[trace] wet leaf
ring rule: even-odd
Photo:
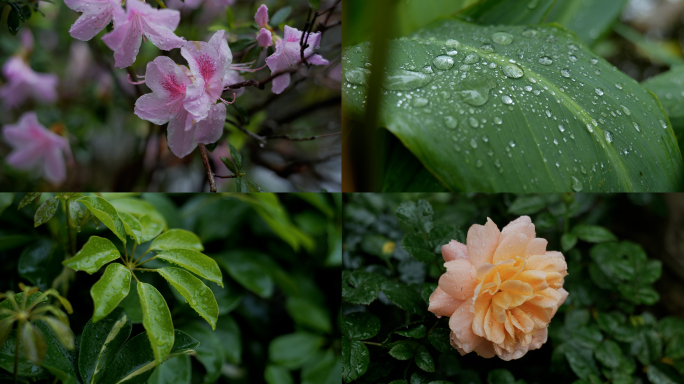
[[[143,229],[141,224],[139,220],[133,216],[125,212],[118,212],[120,218],[124,226],[126,233],[127,234],[132,237],[137,244],[142,244],[142,239]]]
[[[163,224],[163,228],[167,226],[165,218],[153,205],[146,201],[140,199],[126,198],[116,199],[111,201],[111,205],[115,207],[118,212],[125,212],[137,217],[140,221],[143,216],[150,216],[152,220]]]
[[[564,1],[556,1],[550,13],[546,19],[546,23],[556,22],[572,31],[587,44],[591,46],[608,33],[614,23],[619,17],[623,8],[628,0],[615,0],[607,1],[593,0],[589,1],[581,0],[566,0]]]
[[[142,228],[142,232],[141,236],[140,243],[145,243],[157,237],[162,231],[164,227],[164,221],[159,221],[156,216],[143,215],[139,221]]]
[[[56,212],[59,205],[59,199],[55,197],[47,200],[38,208],[35,214],[34,219],[34,227],[37,227],[47,222],[53,217]]]
[[[351,340],[362,340],[369,339],[377,335],[381,326],[380,321],[376,316],[363,312],[353,312],[343,317],[342,324],[342,331],[345,337],[349,338]]]
[[[335,355],[332,350],[328,350],[321,358],[314,362],[307,363],[302,370],[302,384],[339,384],[341,375],[342,365],[341,358]]]
[[[43,321],[38,321],[35,326],[40,329],[45,338],[47,349],[47,353],[42,363],[42,367],[49,371],[64,383],[71,381],[74,382],[77,380],[76,366],[77,360],[76,352],[73,345],[73,341],[74,337],[72,332],[68,327],[59,331],[69,335],[66,337],[72,340],[70,349],[66,347],[59,341],[62,337],[57,335],[55,331]]]
[[[671,127],[661,106],[655,97],[633,80],[593,53],[571,33],[552,25],[533,28],[510,26],[483,27],[447,19],[404,38],[390,42],[379,124],[388,128],[443,183],[452,190],[504,192],[559,191],[668,191],[678,189],[683,173],[681,155]],[[345,80],[343,91],[345,113],[356,119],[363,110],[369,71],[365,65],[369,60],[369,43],[345,49],[343,60]]]
[[[170,311],[164,298],[158,290],[150,284],[138,282],[138,293],[142,309],[143,321],[143,325],[147,332],[156,361],[159,365],[166,359],[174,344],[174,330]]]
[[[10,193],[0,192],[0,216],[4,210],[9,206],[11,205],[14,199],[14,193]]]
[[[10,331],[10,333],[5,343],[0,345],[0,367],[1,367],[8,372],[14,372],[15,341],[16,339],[16,330]],[[42,376],[45,370],[39,366],[35,365],[20,355],[18,363],[18,372],[19,376],[30,377]]]
[[[186,249],[167,249],[158,253],[156,257],[160,259],[165,260],[180,266],[201,277],[216,283],[220,286],[223,287],[222,277],[221,272],[216,262],[211,258],[197,251]]]
[[[41,330],[37,328],[37,326],[31,323],[25,323],[21,328],[20,340],[21,342],[23,356],[35,364],[40,365],[47,352],[47,346],[45,338]]]
[[[486,0],[478,2],[473,6],[466,9],[459,16],[467,20],[478,24],[487,25],[521,25],[538,24],[543,23],[546,17],[556,1],[557,0],[539,0],[519,1],[497,0]]]
[[[240,173],[242,169],[242,157],[239,152],[231,143],[227,141],[227,145],[229,149],[230,153],[235,165],[237,171],[232,171],[236,174]]]
[[[108,228],[125,244],[126,242],[126,233],[124,225],[119,216],[116,209],[106,200],[103,197],[83,197],[77,200],[79,202],[83,204],[87,209]]]
[[[425,306],[423,301],[419,294],[411,287],[394,281],[387,280],[382,283],[381,288],[382,292],[395,304],[402,309],[415,314],[421,314],[424,312]]]
[[[79,348],[78,367],[82,379],[85,384],[94,384],[102,380],[106,371],[104,370],[114,358],[119,350],[126,342],[132,330],[132,324],[129,318],[123,309],[119,308],[115,308],[110,314],[96,323],[93,323],[92,319],[87,322],[82,334]]]
[[[223,348],[219,340],[213,333],[210,328],[199,322],[193,322],[182,327],[182,330],[198,341],[200,344],[196,349],[195,357],[204,367],[207,371],[202,382],[209,384],[216,382],[221,373],[221,369],[225,357],[223,352]]]
[[[427,372],[435,372],[435,364],[433,359],[426,347],[424,345],[420,345],[416,351],[415,357],[415,361],[419,368]]]
[[[297,332],[276,337],[271,342],[268,349],[269,359],[273,362],[292,370],[300,368],[318,349],[324,342],[323,338],[309,333],[301,332]]]
[[[116,259],[120,258],[120,253],[113,243],[107,239],[95,236],[91,236],[87,243],[83,247],[75,256],[62,262],[62,264],[75,270],[84,271],[91,275],[99,270],[104,265]]]
[[[212,329],[216,330],[216,324],[219,313],[218,305],[212,291],[199,279],[190,273],[182,269],[165,267],[155,270],[180,293],[195,311],[211,325]]]
[[[416,341],[410,340],[403,340],[395,343],[390,350],[389,354],[396,359],[401,360],[407,360],[414,356],[418,345]]]
[[[172,229],[160,235],[154,240],[150,246],[149,250],[187,249],[203,252],[204,248],[198,236],[191,232],[179,229]]]
[[[313,302],[304,298],[291,297],[286,300],[286,309],[295,323],[312,330],[326,333],[330,333],[332,330],[332,326],[329,313],[325,309]]]
[[[26,194],[26,195],[20,202],[18,206],[18,210],[28,205],[38,198],[43,194],[39,192],[30,192]]]
[[[130,288],[131,274],[130,270],[118,263],[114,263],[107,266],[104,273],[98,282],[93,285],[90,292],[94,302],[94,310],[92,322],[97,322],[102,319],[115,309],[124,298],[128,295]]]
[[[190,384],[192,369],[190,356],[186,355],[182,355],[168,360],[155,369],[147,382],[149,384]]]
[[[418,200],[417,202],[411,201],[407,201],[400,204],[395,213],[398,220],[413,228],[417,231],[425,233],[429,233],[433,226],[433,209],[429,202],[422,200]]]
[[[61,262],[64,256],[60,247],[54,242],[46,238],[42,238],[30,244],[24,248],[19,259],[17,269],[19,275],[30,282],[41,290],[46,290],[51,286],[53,281],[62,271]]]
[[[343,380],[348,383],[357,379],[366,373],[370,360],[370,355],[367,347],[361,342],[355,340],[351,341],[346,337],[342,337],[342,358],[343,362],[342,375]]]
[[[267,298],[272,295],[274,287],[273,277],[264,269],[263,265],[253,258],[247,253],[235,252],[228,255],[217,256],[217,259],[232,278],[247,289],[263,298]]]
[[[575,235],[581,240],[588,242],[595,243],[599,243],[612,241],[616,241],[617,239],[614,234],[604,227],[593,225],[582,224],[578,224],[573,228],[571,232]]]
[[[367,305],[377,299],[381,284],[385,279],[381,276],[374,273],[363,271],[343,271],[342,280],[342,297],[344,301],[354,304],[358,304]]]
[[[676,132],[679,133],[684,129],[684,91],[684,66],[673,66],[669,71],[662,73],[643,82],[642,85],[656,94],[664,107],[667,114]]]
[[[435,260],[435,253],[433,252],[433,248],[426,238],[424,234],[407,233],[402,239],[401,246],[415,259],[422,262],[429,263]]]

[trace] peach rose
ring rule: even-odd
[[[569,294],[562,288],[568,267],[561,252],[546,251],[547,241],[536,237],[534,225],[528,216],[522,216],[510,223],[500,232],[496,224],[489,219],[485,225],[472,225],[467,234],[467,246],[454,240],[441,248],[447,271],[439,278],[439,287],[430,295],[429,310],[439,316],[450,316],[451,344],[463,355],[473,351],[487,359],[497,355],[505,361],[520,358],[530,350],[538,349],[546,342],[549,322]]]

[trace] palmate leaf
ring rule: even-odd
[[[681,153],[662,107],[654,96],[631,79],[594,54],[570,32],[553,25],[531,27],[511,26],[482,27],[456,20],[449,20],[433,24],[405,38],[390,42],[380,115],[381,125],[386,127],[443,183],[452,190],[513,192],[588,191],[670,191],[679,188],[683,173]],[[345,112],[359,117],[363,109],[368,79],[369,43],[345,49],[343,63],[346,82],[343,87]]]
[[[81,203],[98,219],[108,228],[125,244],[126,242],[126,231],[123,223],[120,218],[116,209],[108,201],[103,198],[95,196],[88,197],[84,197],[76,200]]]
[[[211,258],[197,251],[186,249],[169,249],[161,252],[155,257],[178,265],[201,277],[216,283],[223,288],[222,276],[219,268],[216,262]]]

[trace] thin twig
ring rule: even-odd
[[[216,194],[217,190],[214,179],[214,175],[209,162],[204,144],[200,143],[197,145],[200,149],[201,154],[204,166],[206,170],[210,186],[210,192]]]
[[[227,179],[240,177],[237,175],[231,175],[225,176],[214,174],[215,177],[220,178]]]
[[[341,135],[341,132],[337,132],[333,133],[323,134],[319,135],[299,138],[294,138],[289,135],[285,134],[283,135],[263,136],[263,138],[267,140],[274,139],[284,139],[292,141],[305,141],[314,140],[319,138],[337,135]]]

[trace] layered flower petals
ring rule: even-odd
[[[535,228],[529,217],[523,216],[512,222],[500,232],[490,218],[485,225],[472,225],[468,233],[466,246],[453,240],[441,248],[447,270],[439,279],[439,288],[431,295],[429,311],[442,316],[453,310],[456,302],[463,302],[450,316],[451,344],[462,354],[474,351],[484,357],[498,356],[505,361],[519,358],[529,351],[540,348],[547,339],[549,322],[569,293],[562,288],[567,271],[567,265],[561,252],[546,252],[547,240],[536,238]]]
[[[113,17],[114,13],[123,13],[120,0],[64,0],[65,5],[76,12],[82,12],[82,14],[71,27],[69,32],[72,37],[83,41],[87,41],[93,38],[109,24]]]

